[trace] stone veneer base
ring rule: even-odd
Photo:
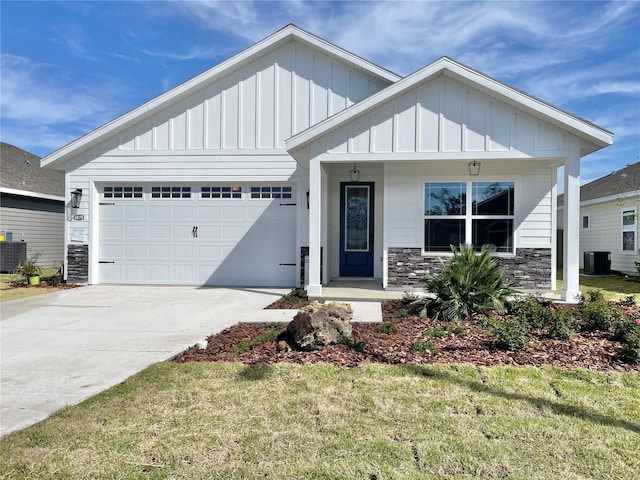
[[[499,256],[495,257],[503,267],[507,278],[516,283],[517,288],[529,290],[551,290],[552,260],[552,249],[520,248],[516,250],[516,255],[511,257]],[[397,289],[407,288],[411,289],[420,288],[420,278],[428,274],[436,274],[441,271],[440,256],[423,256],[420,248],[389,248],[388,253],[388,288]]]
[[[71,283],[88,283],[88,269],[89,263],[88,261],[89,249],[88,245],[78,245],[74,244],[72,245],[68,245],[67,260],[67,281]]]

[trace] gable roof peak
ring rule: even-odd
[[[45,167],[56,168],[74,156],[92,147],[129,127],[142,119],[146,118],[177,99],[196,91],[208,82],[214,81],[234,70],[248,64],[269,50],[284,44],[291,40],[296,39],[325,53],[372,75],[387,83],[394,83],[402,77],[394,73],[306,31],[294,24],[290,23],[268,36],[200,74],[161,94],[141,105],[64,146],[44,157],[40,163]]]

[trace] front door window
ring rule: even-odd
[[[346,221],[345,230],[345,247],[346,251],[357,252],[365,252],[369,250],[369,186],[346,186],[345,217]]]

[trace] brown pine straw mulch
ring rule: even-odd
[[[400,319],[394,318],[393,312],[405,307],[399,299],[382,302],[383,321],[393,323],[393,330],[389,334],[376,331],[377,323],[353,323],[353,335],[350,346],[342,344],[330,346],[320,351],[306,352],[278,347],[278,342],[285,339],[286,324],[278,325],[243,323],[228,328],[208,338],[207,349],[201,350],[195,345],[173,359],[177,362],[204,361],[242,362],[246,364],[287,362],[300,364],[329,363],[345,367],[353,367],[369,362],[392,364],[470,363],[479,366],[511,365],[540,367],[546,365],[567,368],[581,367],[586,369],[602,371],[640,371],[640,365],[632,365],[624,361],[621,355],[623,345],[610,333],[598,331],[582,331],[566,342],[544,337],[533,339],[527,347],[520,351],[507,351],[500,348],[497,341],[475,322],[471,320],[460,323],[468,330],[463,334],[449,334],[442,338],[433,337],[425,338],[423,333],[427,328],[444,327],[448,324],[414,316]],[[430,340],[437,349],[436,353],[420,353],[412,350],[413,342]],[[278,338],[251,345],[258,337],[270,331],[275,331],[279,334]],[[631,307],[631,312],[640,317],[640,307]],[[238,346],[243,342],[246,350],[239,352]]]

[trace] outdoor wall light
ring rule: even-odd
[[[354,168],[349,171],[349,177],[351,182],[359,182],[360,177],[360,173],[361,173],[359,169],[357,169],[355,162],[353,167]]]
[[[81,206],[80,205],[82,197],[82,189],[77,189],[71,192],[71,201],[70,203],[72,208],[77,209]]]
[[[478,176],[480,172],[481,162],[475,160],[468,163],[468,167],[469,175],[472,176]]]
[[[311,208],[310,207],[310,194],[309,189],[306,193],[306,199],[307,209]]]

